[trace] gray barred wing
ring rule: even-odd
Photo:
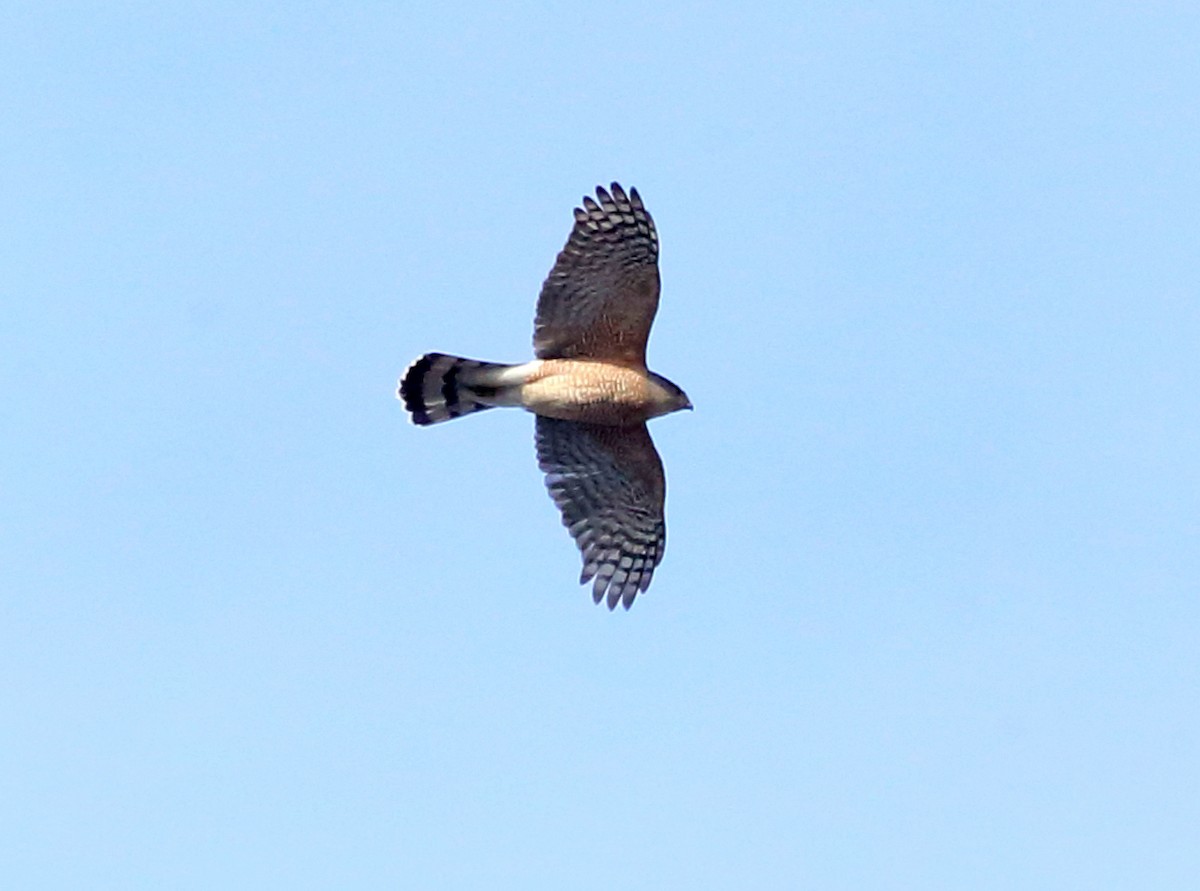
[[[619,184],[613,182],[611,193],[598,186],[596,201],[587,196],[574,212],[576,224],[544,283],[537,306],[533,343],[537,358],[594,358],[644,366],[647,338],[659,303],[658,239],[655,227],[635,188],[626,194]]]
[[[583,564],[580,583],[593,580],[592,592],[595,603],[605,599],[610,610],[619,602],[628,610],[637,594],[646,590],[665,549],[665,481],[662,464],[646,426],[616,427],[578,423],[537,416],[536,427],[537,455],[550,495],[562,513],[562,520],[580,548]]]

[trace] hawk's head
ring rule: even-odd
[[[681,388],[666,378],[658,374],[650,372],[649,376],[655,390],[652,394],[653,408],[652,418],[683,409],[692,410],[693,406],[686,394]]]

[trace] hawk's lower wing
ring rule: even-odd
[[[598,603],[606,597],[610,610],[620,602],[628,609],[639,591],[646,590],[665,549],[665,483],[662,464],[645,424],[632,427],[614,427],[579,423],[537,416],[536,434],[539,468],[546,473],[546,485],[583,557],[582,583],[593,578],[593,599]]]

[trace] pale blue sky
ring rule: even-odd
[[[0,12],[0,376],[0,886],[24,889],[614,889],[1130,889],[1195,887],[1200,855],[1200,11],[1186,3],[971,3],[653,4],[237,4],[6,4]],[[664,298],[650,349],[652,367],[684,386],[698,409],[652,424],[669,478],[667,558],[631,613],[598,609],[575,583],[579,559],[540,483],[527,414],[496,411],[433,429],[411,428],[393,394],[396,376],[427,348],[510,362],[528,358],[534,299],[584,193],[614,179],[640,190],[661,231]]]

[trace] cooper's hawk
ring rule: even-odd
[[[658,242],[655,226],[635,189],[627,193],[614,182],[610,192],[600,187],[574,211],[575,226],[540,292],[534,328],[534,361],[516,365],[495,364],[437,353],[424,354],[406,370],[398,392],[415,425],[430,425],[496,406],[521,406],[536,414],[536,441],[539,466],[546,474],[546,485],[583,557],[582,583],[592,580],[593,599],[614,608],[619,601],[627,609],[639,592],[647,589],[665,548],[665,483],[662,464],[645,424],[651,418],[693,406],[677,385],[646,369],[646,343],[659,301]]]

